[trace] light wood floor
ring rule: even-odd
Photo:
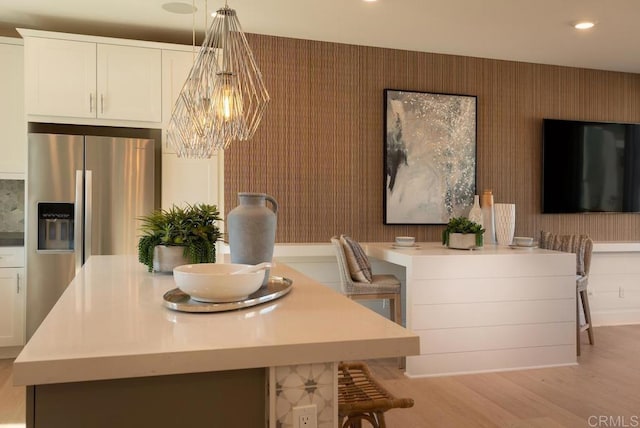
[[[587,346],[585,334],[579,366],[435,378],[406,379],[398,369],[396,359],[370,361],[369,365],[376,378],[397,397],[412,397],[416,405],[409,409],[395,409],[386,413],[387,425],[395,428],[462,427],[556,428],[565,427],[640,427],[640,325],[630,326],[604,327],[595,329],[596,346]],[[12,360],[0,360],[0,428],[15,428],[23,426],[25,418],[24,387],[13,387],[11,374]]]
[[[443,427],[498,427],[521,428],[527,427],[546,428],[571,427],[640,427],[640,325],[594,328],[596,345],[590,347],[585,333],[582,338],[582,354],[578,359],[579,365],[575,366],[434,378],[407,379],[398,371],[396,359],[371,361],[369,365],[376,378],[395,396],[414,398],[415,406],[409,409],[394,409],[386,413],[387,424],[391,427],[412,428]]]
[[[13,386],[12,371],[12,367],[13,359],[0,359],[0,428],[13,428],[24,427],[25,419],[25,387],[17,387]]]

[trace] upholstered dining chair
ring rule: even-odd
[[[573,253],[576,254],[576,325],[576,350],[578,357],[580,354],[580,344],[581,346],[580,333],[587,330],[590,345],[594,345],[594,336],[589,304],[587,289],[593,246],[592,240],[586,235],[560,235],[549,232],[541,231],[540,235],[539,244],[540,248]],[[582,313],[584,317],[584,324],[581,324],[580,314]]]
[[[390,320],[402,325],[401,282],[393,275],[387,274],[373,274],[369,260],[362,248],[356,241],[345,235],[331,237],[331,241],[335,250],[340,275],[342,294],[354,300],[373,300],[388,299],[390,303]]]

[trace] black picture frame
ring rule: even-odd
[[[477,96],[411,91],[392,89],[384,89],[384,225],[413,225],[446,224],[450,218],[465,215],[472,203],[476,190],[477,104]]]

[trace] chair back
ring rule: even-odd
[[[576,254],[576,274],[587,277],[589,275],[593,246],[593,241],[586,235],[562,235],[541,231],[539,242],[539,247],[552,250],[572,253]]]
[[[340,277],[341,289],[343,294],[347,294],[349,289],[352,289],[353,283],[350,272],[348,267],[345,253],[340,240],[339,236],[333,236],[331,239],[331,243],[333,244],[336,255],[337,261]]]

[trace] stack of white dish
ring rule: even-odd
[[[509,247],[516,248],[536,248],[537,246],[532,237],[514,237],[513,242],[513,244]]]
[[[178,266],[173,270],[175,282],[180,290],[189,295],[192,299],[197,301],[218,303],[239,301],[245,299],[260,288],[264,280],[266,267],[256,271],[241,273],[237,273],[241,269],[251,267],[253,265],[237,264],[227,264],[203,263]]]
[[[405,236],[397,236],[395,239],[394,243],[391,245],[395,248],[414,248],[418,247],[415,242],[415,237]]]

